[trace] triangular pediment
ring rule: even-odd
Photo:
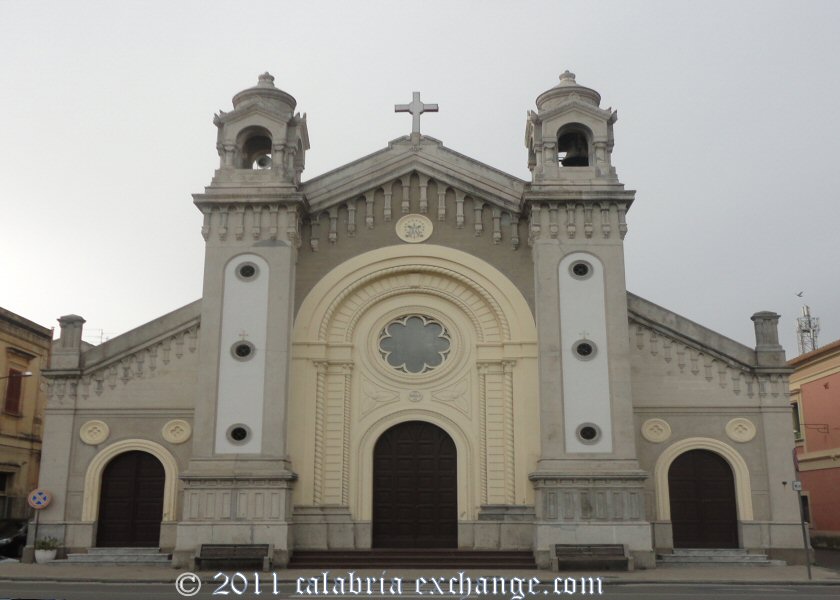
[[[571,98],[559,106],[541,113],[540,112],[539,119],[542,123],[566,114],[575,112],[589,116],[597,120],[602,120],[610,122],[617,120],[617,111],[610,109],[603,109],[577,98]]]
[[[416,143],[406,136],[392,141],[387,148],[371,154],[303,183],[302,189],[308,201],[311,212],[315,213],[364,195],[412,174],[416,174],[485,202],[513,212],[520,212],[525,181],[449,149],[436,139],[425,136]]]
[[[292,116],[292,112],[279,111],[271,105],[258,101],[254,102],[236,110],[227,112],[220,110],[218,114],[213,118],[216,125],[231,123],[257,115],[262,116],[270,122],[277,121],[284,122]]]

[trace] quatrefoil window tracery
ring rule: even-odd
[[[406,373],[415,374],[422,374],[437,368],[446,360],[451,348],[451,338],[445,327],[435,319],[421,315],[410,315],[393,320],[387,324],[380,335],[378,345],[380,353],[389,366]]]

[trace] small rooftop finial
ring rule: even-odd
[[[274,87],[274,82],[275,78],[270,73],[266,71],[266,72],[258,76],[258,87]]]
[[[576,84],[575,74],[569,71],[570,70],[565,70],[559,77],[561,83]]]

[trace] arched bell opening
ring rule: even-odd
[[[271,134],[267,129],[255,126],[244,129],[237,137],[238,161],[237,168],[244,169],[263,170],[272,168],[272,138]]]
[[[573,124],[562,128],[558,131],[557,141],[558,161],[562,167],[585,167],[590,166],[591,144],[590,145],[591,136],[588,130],[581,125],[577,124]]]

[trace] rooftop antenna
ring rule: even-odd
[[[812,351],[818,349],[819,318],[811,316],[810,308],[807,304],[802,307],[802,316],[796,319],[796,329],[798,345],[800,354],[804,354]]]

